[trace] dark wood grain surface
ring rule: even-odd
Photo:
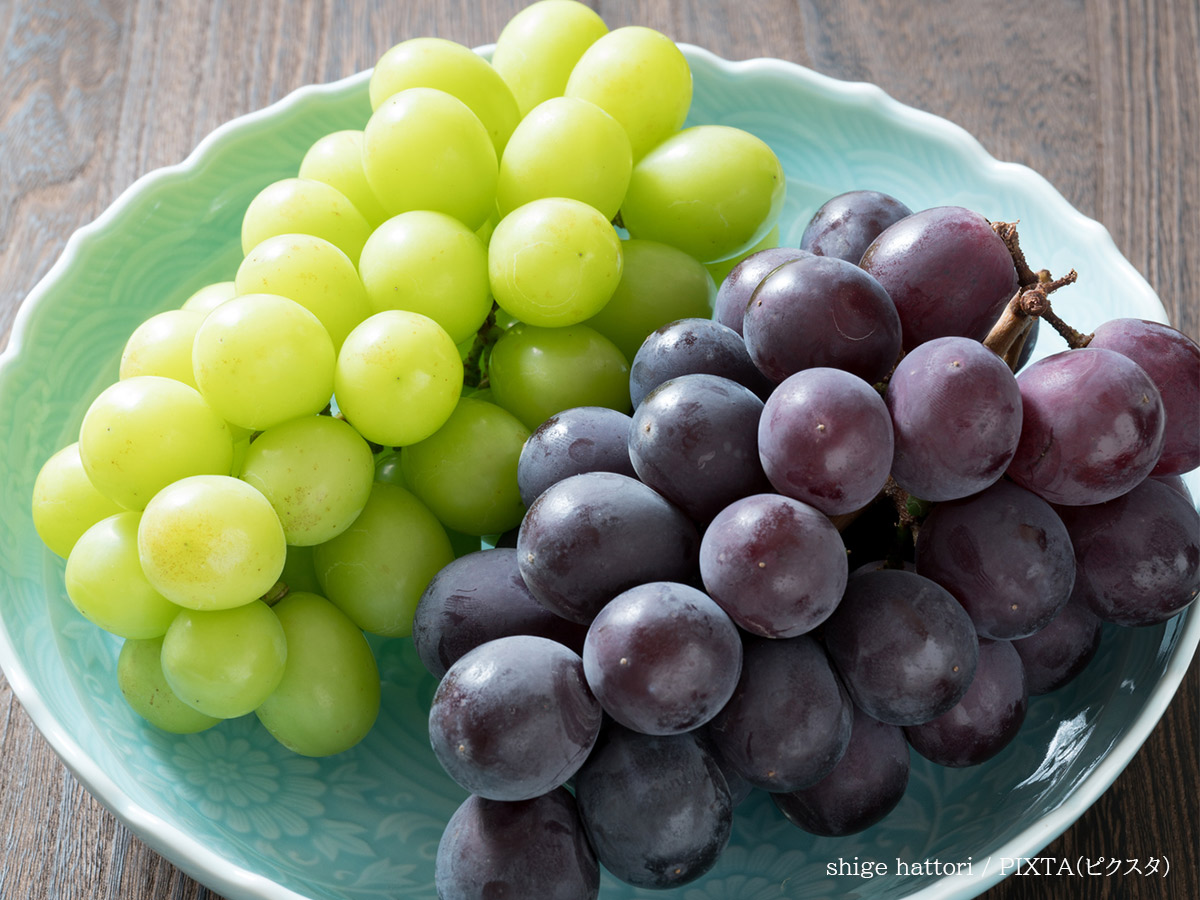
[[[904,102],[949,118],[973,133],[998,158],[1025,163],[1045,175],[1078,209],[1106,224],[1124,254],[1159,293],[1173,323],[1200,339],[1200,6],[1192,0],[605,0],[593,4],[611,26],[640,23],[729,57],[780,56],[836,77],[876,82]],[[490,42],[522,3],[419,0],[0,0],[0,347],[5,344],[19,302],[58,256],[71,231],[93,219],[145,171],[183,159],[209,131],[230,118],[262,107],[307,83],[329,81],[369,67],[386,48],[407,37],[438,34],[471,45]],[[0,675],[0,900],[190,900],[215,896],[144,846],[82,789],[43,741]],[[1200,671],[1194,664],[1167,714],[1115,786],[1044,854],[1059,857],[1169,858],[1169,879],[1012,877],[985,895],[988,900],[1074,897],[1097,900],[1200,898],[1196,858],[1200,830],[1198,750]]]

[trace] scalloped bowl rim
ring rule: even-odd
[[[183,830],[136,804],[86,753],[49,710],[18,659],[4,620],[0,617],[0,666],[33,724],[86,789],[144,841],[185,872],[216,891],[273,900],[305,900],[309,899],[204,847]],[[893,122],[920,126],[972,155],[974,164],[1004,181],[1037,182],[1049,207],[1103,245],[1104,252],[1115,257],[1143,292],[1138,301],[1162,307],[1151,287],[1117,247],[1106,227],[1075,209],[1047,179],[1025,165],[997,160],[965,129],[941,117],[901,103],[875,84],[839,80],[791,62],[770,57],[731,61],[695,45],[679,43],[686,56],[703,60],[725,75],[772,71],[802,81],[807,87],[832,99],[864,105]],[[150,171],[128,186],[95,220],[73,232],[52,268],[38,282],[18,308],[8,345],[0,356],[0,378],[21,352],[26,320],[88,242],[107,228],[136,197],[194,173],[234,135],[285,112],[313,97],[353,91],[371,76],[371,68],[329,83],[302,86],[266,107],[229,120],[210,132],[182,162]],[[1025,829],[991,856],[1012,859],[1033,856],[1072,825],[1110,786],[1130,762],[1163,715],[1186,674],[1200,641],[1200,615],[1189,615],[1171,657],[1131,728],[1111,747],[1101,763],[1080,782],[1062,804]],[[988,876],[950,875],[907,896],[912,900],[945,900],[975,897],[1003,879],[1000,871]],[[478,47],[475,51],[487,56],[495,45]]]

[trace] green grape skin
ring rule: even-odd
[[[350,200],[374,230],[387,218],[387,214],[367,181],[362,160],[363,132],[359,130],[341,130],[326,135],[317,140],[306,153],[301,162],[298,173],[298,177],[325,183],[338,190]]]
[[[313,551],[314,566],[325,597],[335,604],[362,630],[387,637],[410,637],[413,617],[420,596],[434,575],[455,557],[445,529],[429,509],[412,493],[394,484],[375,482],[366,506],[352,526],[333,540],[316,546]]]
[[[781,163],[767,144],[749,132],[727,126],[705,125],[689,128],[663,141],[635,164],[621,214],[630,236],[655,240],[675,246],[707,264],[739,255],[764,238],[780,217],[787,185]]]
[[[621,280],[611,299],[599,312],[584,323],[614,342],[627,359],[632,360],[648,335],[664,325],[682,318],[711,318],[715,286],[705,267],[691,256],[671,246],[652,241],[630,239],[623,242],[624,265]]]
[[[278,580],[290,592],[303,592],[318,593],[322,590],[314,567],[312,546],[295,546],[289,545],[286,549],[285,562]]]
[[[287,641],[287,660],[280,683],[255,711],[260,722],[281,744],[296,753],[311,757],[331,756],[354,747],[369,733],[379,713],[381,689],[378,666],[363,632],[333,604],[315,593],[291,593],[273,607]]]
[[[253,712],[276,688],[284,675],[288,647],[283,627],[273,610],[259,599],[238,607],[214,610],[182,610],[170,625],[163,639],[161,661],[163,674],[172,692],[186,704],[206,715],[221,719],[235,718]]]
[[[626,413],[630,407],[628,362],[616,345],[593,329],[582,325],[554,329],[517,324],[496,342],[490,358],[490,386],[495,403],[513,414],[532,431],[553,414],[578,406],[604,406]]]
[[[135,713],[154,727],[171,734],[189,734],[201,732],[219,723],[222,719],[206,715],[181,701],[170,688],[162,672],[161,655],[163,636],[154,638],[125,640],[119,654],[117,664],[117,681],[123,696]]]
[[[374,480],[386,483],[394,484],[401,487],[405,487],[400,461],[402,456],[402,450],[398,448],[388,448],[375,455],[375,473]]]
[[[192,367],[192,348],[195,334],[206,314],[194,309],[175,309],[153,315],[136,328],[126,343],[119,364],[119,378],[123,380],[138,375],[158,375],[176,380],[196,388]]]
[[[245,294],[231,299],[209,314],[198,329],[193,348],[193,368],[201,394],[225,420],[247,429],[263,430],[297,417],[316,414],[325,408],[333,392],[335,353],[330,335],[317,317],[295,301],[273,294]]]
[[[283,234],[268,238],[250,250],[239,266],[235,278],[237,295],[265,293],[286,297],[310,311],[326,329],[336,351],[344,341],[345,336],[373,312],[365,289],[354,263],[337,247],[320,237],[302,234]]]
[[[390,216],[413,210],[431,210],[453,216],[474,232],[493,214],[499,158],[483,124],[465,103],[448,93],[433,88],[413,87],[387,97],[370,117],[364,129],[363,163],[368,182]],[[360,253],[350,257],[358,261]]]
[[[234,281],[222,281],[203,286],[188,297],[180,307],[183,309],[206,314],[226,300],[232,298],[236,293]]]
[[[332,539],[351,525],[366,503],[374,476],[373,456],[365,440],[344,421],[324,414],[291,420],[263,431],[249,446],[241,470],[241,479],[259,490],[269,501],[279,517],[287,543],[292,546],[310,546]]]
[[[296,177],[282,179],[267,186],[252,199],[244,215],[241,236],[242,254],[247,254],[267,238],[282,234],[309,234],[325,239],[340,249],[353,263],[357,261],[371,229],[370,224],[347,197],[335,188],[321,181]]]
[[[780,240],[780,229],[778,221],[760,241],[741,253],[725,260],[704,264],[717,287],[721,285],[724,280],[736,265],[749,256],[761,250],[778,247]]]
[[[405,484],[448,529],[475,536],[500,533],[518,526],[525,511],[517,483],[517,465],[521,450],[531,431],[514,416],[495,404],[463,397],[444,426],[425,440],[405,448],[400,463]]]
[[[106,388],[90,405],[80,426],[79,453],[86,476],[101,493],[126,509],[142,509],[159,490],[182,477],[201,474],[229,474],[233,459],[233,439],[229,426],[197,390],[173,379],[150,375],[129,377]]]
[[[372,312],[397,309],[420,313],[436,321],[457,344],[470,339],[483,323],[491,309],[487,249],[476,233],[451,216],[427,210],[412,210],[393,217],[377,228],[364,247],[358,268]]]
[[[241,606],[260,598],[276,584],[285,563],[286,545],[283,529],[269,501],[255,487],[229,475],[200,475],[182,479],[161,490],[148,505],[140,521],[137,538],[138,554],[145,576],[156,589],[174,603],[190,609],[211,610]]]
[[[690,108],[692,95],[692,75],[686,59],[676,45],[661,32],[642,26],[624,26],[603,35],[587,48],[571,71],[564,95],[590,101],[612,115],[627,131],[635,161],[682,127]]]
[[[140,565],[137,542],[138,527],[142,514],[135,511],[125,511],[99,521],[85,532],[76,543],[68,556],[64,580],[68,596],[73,604],[85,618],[107,631],[122,637],[141,639],[160,637],[165,633],[180,608],[162,595],[148,581]]]
[[[543,101],[563,95],[570,73],[586,49],[608,32],[607,25],[595,11],[576,0],[538,0],[515,14],[500,32],[492,57],[492,65],[509,86],[516,100],[522,118]]]
[[[613,117],[595,105],[579,98],[556,97],[539,104],[518,125],[500,161],[497,188],[497,201],[501,217],[532,200],[553,197],[568,197],[593,206],[610,222],[620,209],[632,173],[632,153],[626,131]]]
[[[35,479],[31,508],[34,527],[41,540],[57,556],[66,559],[80,536],[96,523],[123,510],[121,506],[96,489],[87,476],[80,459],[78,442],[74,442],[57,451],[43,463]]]
[[[368,440],[383,446],[403,446],[421,441],[442,426],[451,413],[463,388],[463,365],[456,344],[434,320],[415,312],[389,310],[372,315],[349,334],[337,358],[333,389],[339,409],[354,428]]]
[[[622,268],[621,240],[612,224],[597,210],[580,201],[567,198],[544,198],[527,203],[500,219],[488,247],[489,278],[494,299],[502,310],[528,325],[558,327],[576,324],[596,313],[609,301],[620,279]]]

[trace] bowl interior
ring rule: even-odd
[[[170,736],[145,725],[123,702],[114,679],[119,642],[83,620],[65,597],[62,561],[43,548],[32,527],[29,504],[34,476],[48,455],[74,439],[90,399],[115,379],[121,349],[130,332],[148,315],[177,306],[202,284],[232,278],[240,259],[240,217],[251,198],[272,180],[293,175],[310,143],[331,130],[362,127],[369,113],[365,75],[306,91],[215,132],[185,163],[143,178],[95,223],[80,233],[24,306],[0,372],[0,664],[36,724],[88,788],[154,847],[194,876],[230,898],[434,898],[433,860],[442,827],[465,794],[444,775],[429,749],[425,717],[434,686],[405,640],[374,640],[383,680],[383,712],[368,740],[349,752],[322,761],[295,756],[276,744],[250,715],[194,736]],[[763,794],[739,808],[731,844],[713,873],[678,894],[689,899],[965,897],[977,895],[1002,875],[1001,856],[1031,855],[1071,823],[1118,774],[1164,710],[1200,638],[1194,612],[1152,629],[1106,629],[1100,653],[1084,677],[1054,695],[1034,699],[1019,739],[992,762],[964,771],[945,770],[916,757],[906,799],[885,821],[861,835],[837,840],[811,838],[787,823]],[[969,205],[992,219],[1019,219],[1028,257],[1057,274],[1077,267],[1080,283],[1054,298],[1064,317],[1085,329],[1116,314],[1163,320],[1163,307],[1099,226],[1074,211],[1043,179],[1024,168],[995,162],[969,135],[944,121],[900,106],[870,86],[839,83],[778,61],[729,64],[695,48],[686,48],[696,79],[691,123],[723,123],[747,129],[769,142],[784,162],[789,188],[780,242],[796,244],[809,215],[830,195],[859,186],[891,192],[914,208],[947,204]],[[957,876],[895,875],[895,860],[972,863]],[[888,875],[829,877],[840,859],[888,862]],[[662,896],[604,878],[604,899]],[[1063,348],[1043,336],[1038,356]]]

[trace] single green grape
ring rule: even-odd
[[[279,742],[294,752],[311,757],[330,756],[352,748],[370,732],[380,709],[381,684],[376,660],[362,631],[335,605],[314,593],[291,593],[273,607],[287,641],[287,659],[280,684],[255,710],[258,719]]]
[[[291,592],[303,592],[320,593],[322,589],[316,575],[313,559],[313,546],[292,546],[286,548],[285,564],[278,580]]]
[[[171,624],[163,639],[161,662],[164,678],[174,694],[185,703],[203,714],[221,719],[237,717],[252,712],[271,695],[282,679],[288,654],[285,632],[277,616],[264,602],[257,600],[235,608],[211,610],[182,610]]]
[[[236,293],[233,280],[209,284],[197,290],[182,304],[181,308],[206,314],[226,300],[232,298]]]
[[[121,506],[96,489],[85,472],[80,458],[78,441],[57,451],[43,464],[36,477],[32,494],[32,515],[34,527],[41,539],[52,552],[65,559],[81,535],[99,521],[124,510]]]
[[[119,378],[124,379],[139,375],[157,375],[174,379],[195,388],[192,361],[192,348],[195,334],[206,314],[195,309],[167,310],[150,317],[135,329],[124,347],[119,366]]]
[[[397,485],[405,488],[400,462],[403,451],[399,448],[388,448],[375,455],[375,473],[374,480]]]
[[[117,679],[120,690],[134,712],[154,727],[172,734],[192,734],[211,728],[223,720],[202,713],[180,700],[167,683],[162,671],[161,654],[163,640],[162,636],[145,639],[127,639],[123,644],[117,660]]]
[[[372,226],[348,198],[337,189],[321,181],[297,177],[283,179],[266,186],[249,204],[243,219],[241,236],[242,254],[246,254],[269,237],[282,234],[310,234],[325,239],[343,251],[350,260],[356,263]]]
[[[780,232],[778,221],[767,233],[764,237],[751,247],[737,255],[725,260],[704,264],[715,284],[719,287],[735,266],[749,256],[761,250],[779,246]]]
[[[298,173],[298,177],[325,183],[338,190],[349,199],[373,229],[377,227],[389,216],[367,181],[362,160],[363,132],[359,130],[341,130],[326,135],[317,140],[306,153],[301,162]]]

